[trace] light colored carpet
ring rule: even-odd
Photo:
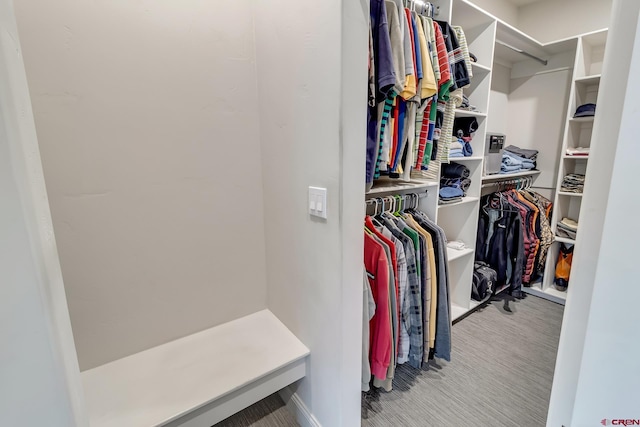
[[[529,295],[525,300],[515,301],[509,298],[492,301],[488,306],[457,323],[453,328],[452,362],[432,361],[426,369],[416,370],[404,365],[397,370],[392,393],[376,392],[364,395],[362,405],[362,427],[469,427],[536,427],[545,425],[562,318],[563,306]],[[214,426],[219,427],[294,427],[299,426],[277,395],[273,395]]]
[[[530,295],[525,300],[515,301],[508,297],[492,302],[486,307],[455,324],[452,331],[453,337],[452,362],[432,361],[426,369],[417,370],[404,365],[397,370],[392,393],[376,392],[363,395],[363,427],[389,427],[393,426],[414,427],[436,426],[441,427],[475,426],[480,427],[545,426],[563,312],[563,306]]]
[[[215,425],[214,427],[298,427],[299,425],[292,414],[286,408],[282,400],[277,394],[273,394],[238,413]]]

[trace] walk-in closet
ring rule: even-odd
[[[239,427],[351,427],[501,425],[582,427],[638,419],[637,301],[640,296],[630,255],[640,234],[630,213],[639,210],[634,142],[640,130],[640,4],[634,0],[381,0],[171,2],[0,0],[0,342],[0,425],[70,427]]]

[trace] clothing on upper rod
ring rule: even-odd
[[[462,87],[468,86],[471,75],[470,56],[462,28],[454,27],[443,21],[434,21],[428,12],[424,14],[418,13],[434,9],[430,7],[419,7],[421,2],[410,2],[407,8],[401,0],[372,0],[370,4],[369,61],[369,97],[366,163],[366,182],[369,190],[374,180],[383,175],[409,180],[412,171],[422,177],[436,179],[440,162],[448,162],[455,107],[462,104]]]
[[[446,239],[444,231],[418,209],[420,194],[401,195],[367,200],[368,207],[373,207],[374,215],[365,217],[365,241],[364,262],[367,279],[375,307],[367,303],[367,312],[362,316],[371,318],[364,326],[363,337],[369,336],[369,347],[363,346],[363,358],[371,369],[363,369],[363,391],[368,391],[370,382],[373,386],[391,390],[396,365],[407,363],[418,369],[432,357],[450,360],[451,344],[451,322]]]

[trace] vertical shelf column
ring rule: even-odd
[[[454,1],[450,24],[463,27],[470,52],[478,58],[478,63],[472,63],[473,76],[469,86],[463,89],[464,95],[468,97],[470,105],[476,106],[476,111],[456,110],[456,117],[476,117],[479,126],[472,141],[473,155],[469,157],[454,158],[450,160],[464,165],[470,169],[471,185],[463,201],[449,205],[438,205],[436,221],[445,232],[448,241],[458,240],[465,243],[466,248],[462,250],[448,249],[450,289],[452,308],[452,317],[454,321],[465,314],[476,305],[471,299],[471,294],[479,209],[479,200],[481,192],[485,137],[491,84],[491,66],[493,61],[496,20],[469,3]]]
[[[562,191],[561,187],[564,176],[573,173],[587,176],[588,171],[589,155],[572,155],[567,149],[575,149],[579,147],[588,148],[592,146],[591,136],[595,117],[589,117],[573,118],[574,114],[579,106],[589,103],[597,104],[599,85],[607,33],[606,31],[600,31],[583,36],[578,39],[577,51],[571,88],[560,161],[554,203],[554,210],[551,224],[555,240],[549,251],[543,281],[540,287],[530,288],[528,292],[563,304],[570,287],[565,291],[557,289],[554,284],[556,265],[561,244],[574,244],[576,240],[562,236],[558,236],[558,223],[565,217],[579,222],[582,198],[582,194]]]

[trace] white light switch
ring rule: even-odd
[[[327,219],[326,202],[327,192],[326,188],[314,187],[309,187],[309,212],[311,215]]]

